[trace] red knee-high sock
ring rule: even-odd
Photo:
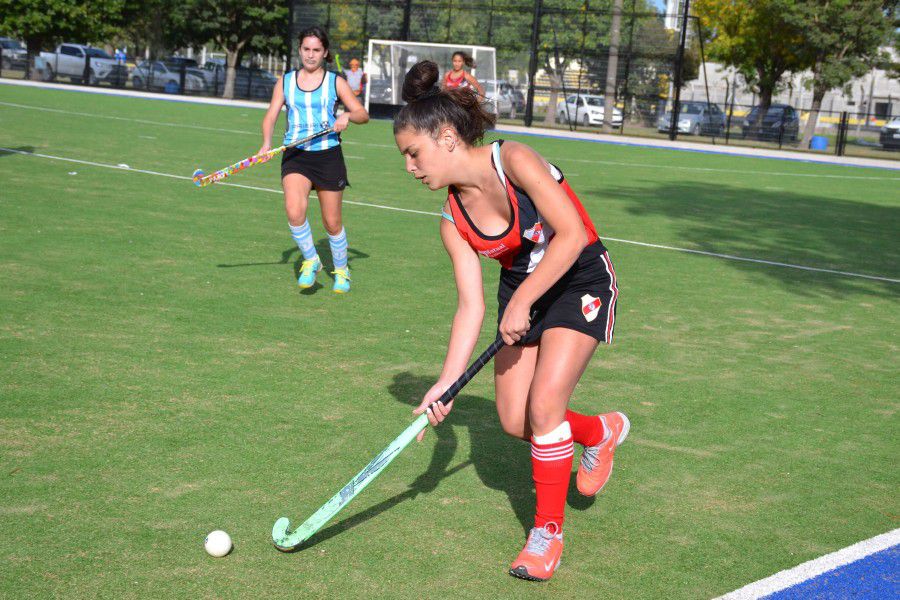
[[[591,446],[599,444],[603,440],[604,434],[604,428],[602,423],[598,417],[594,415],[588,416],[567,409],[566,414],[566,419],[570,424],[572,436],[575,442],[585,446]]]
[[[533,477],[535,485],[537,501],[535,520],[535,527],[543,527],[549,522],[554,522],[561,528],[563,523],[565,505],[573,461],[573,442],[569,425],[566,421],[549,434],[532,438],[531,445]]]

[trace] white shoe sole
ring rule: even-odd
[[[626,415],[621,412],[617,412],[616,414],[620,415],[623,420],[623,429],[618,438],[616,445],[617,447],[622,444],[627,437],[630,431],[630,421]]]

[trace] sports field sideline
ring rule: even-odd
[[[411,421],[410,410],[438,375],[455,300],[450,268],[436,231],[443,195],[429,192],[405,173],[386,121],[351,127],[345,137],[350,182],[345,211],[355,289],[343,298],[322,286],[301,294],[294,283],[299,256],[285,226],[276,165],[260,166],[202,191],[189,184],[193,169],[216,169],[258,150],[261,111],[0,86],[0,349],[0,561],[0,597],[255,597],[485,597],[693,598],[718,596],[787,568],[896,528],[900,482],[896,465],[899,398],[896,365],[900,268],[900,174],[889,171],[520,137],[562,168],[610,247],[621,287],[615,345],[600,350],[572,400],[581,411],[625,410],[633,432],[618,453],[612,482],[593,502],[570,492],[567,525],[572,534],[560,572],[546,586],[530,585],[506,576],[534,507],[526,448],[500,434],[487,372],[468,385],[448,422],[407,451],[300,553],[279,554],[268,536],[276,517],[306,518]],[[221,528],[231,533],[236,549],[227,559],[212,560],[201,549],[204,533]],[[496,266],[485,262],[486,295],[495,295]],[[327,245],[316,211],[310,212],[318,239]],[[482,343],[493,337],[487,320]]]

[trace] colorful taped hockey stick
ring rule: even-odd
[[[299,527],[291,531],[289,519],[285,517],[279,518],[274,525],[272,532],[273,542],[278,549],[284,551],[294,550],[311,537],[382,472],[387,466],[428,424],[427,413],[423,413],[334,496],[320,508]],[[436,402],[449,403],[459,392],[504,345],[503,339],[498,337],[441,396]]]
[[[240,161],[208,175],[205,175],[203,171],[198,168],[193,174],[192,179],[194,184],[199,187],[204,187],[222,180],[249,167],[267,162],[276,156],[291,148],[302,145],[322,136],[333,132],[333,128],[327,127],[307,137],[290,144],[284,145],[266,152],[251,156]]]

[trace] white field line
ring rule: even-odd
[[[194,129],[222,133],[228,133],[261,137],[261,132],[211,127],[179,123],[165,122],[98,114],[64,110],[5,102],[0,102],[0,105],[9,107],[55,113],[92,118],[107,119],[166,127]],[[396,145],[364,143],[344,140],[344,144],[354,144],[386,148],[396,148]]]
[[[132,172],[183,180],[193,181],[192,177],[159,172],[154,171],[114,165],[64,157],[55,156],[0,147],[0,152],[6,152],[47,159],[73,163],[128,172]],[[390,210],[434,216],[440,216],[440,213],[434,213],[430,212],[348,200],[344,199],[342,203]],[[214,185],[233,187],[282,195],[282,190],[227,182],[219,182]]]
[[[755,171],[735,169],[692,167],[647,163],[640,163],[564,157],[551,159],[557,162],[580,162],[584,163],[628,167],[656,169],[672,169],[682,171],[689,171],[753,175],[861,180],[875,180],[900,181],[900,177],[850,175]],[[57,113],[83,117],[107,119],[168,127],[185,128],[216,132],[255,136],[259,137],[261,132],[211,127],[187,124],[157,121],[56,109],[6,102],[0,102],[0,106]],[[396,149],[396,145],[371,143],[345,140],[344,144]]]
[[[848,547],[780,572],[717,598],[716,600],[747,600],[761,598],[801,583],[833,570],[894,546],[900,543],[900,528],[863,541]]]
[[[626,240],[603,236],[603,240],[609,240],[624,243],[649,247],[714,257],[730,260],[755,263],[790,268],[808,271],[827,273],[894,283],[900,283],[900,279],[894,279],[885,277],[860,274],[852,272],[841,271],[766,260],[738,256],[734,255],[715,253],[691,249]]]
[[[849,272],[738,256],[643,242],[603,236],[603,239],[621,243],[674,251],[730,260],[762,264],[781,267],[893,283],[900,283],[900,279]],[[140,169],[120,167],[115,165],[49,155],[1,147],[0,152],[5,152],[97,167],[191,181],[192,177]],[[439,217],[441,213],[403,208],[349,200],[344,199],[344,203],[348,204],[423,215]],[[271,193],[282,194],[282,190],[227,182],[220,182],[215,185],[233,187]]]

